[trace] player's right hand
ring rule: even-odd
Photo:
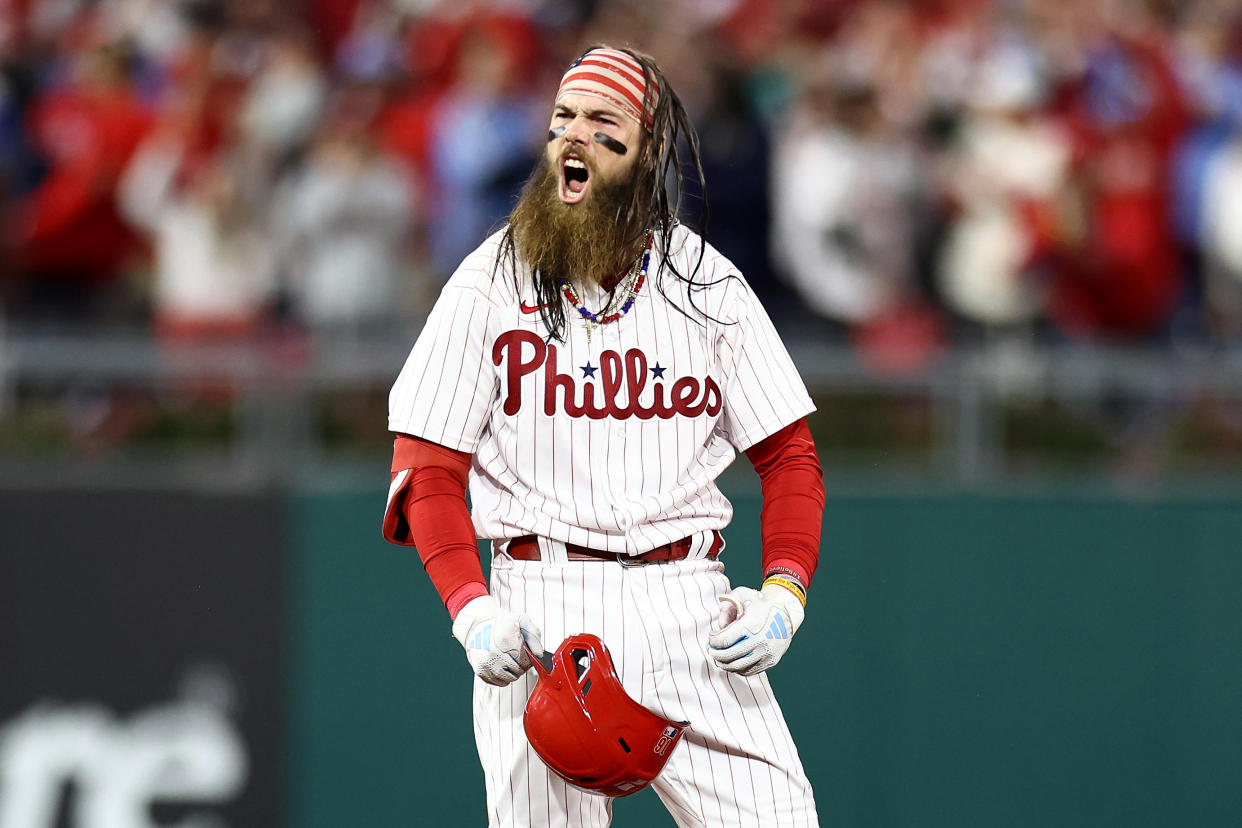
[[[453,635],[461,644],[476,675],[485,682],[497,686],[505,686],[517,679],[531,666],[530,656],[522,645],[524,640],[537,657],[542,654],[541,632],[529,617],[503,609],[495,598],[488,594],[469,601],[458,613],[452,627]]]

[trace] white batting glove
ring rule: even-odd
[[[765,584],[760,591],[745,587],[736,588],[720,598],[721,608],[708,639],[708,652],[721,669],[747,676],[763,672],[778,663],[788,649],[792,638],[804,619],[805,611],[799,598],[791,591],[775,584]]]
[[[458,612],[452,627],[452,634],[461,644],[476,675],[485,682],[497,686],[505,686],[517,679],[531,666],[530,657],[523,647],[523,638],[536,655],[542,655],[541,632],[529,617],[503,609],[495,598],[489,595],[484,595],[471,600]]]

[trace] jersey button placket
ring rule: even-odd
[[[606,417],[598,420],[584,418],[591,437],[588,448],[585,444],[576,450],[586,450],[591,478],[592,500],[602,525],[607,519],[607,515],[615,512],[609,472],[613,419]],[[601,331],[597,328],[589,343],[585,327],[580,326],[574,345],[575,365],[589,363],[597,368],[589,377],[583,377],[579,380],[585,387],[590,387],[596,401],[602,400],[603,385],[599,378],[599,367],[602,363],[600,356],[606,346],[599,335]]]
[[[625,316],[606,327],[607,333],[606,346],[622,356],[624,351],[620,344],[620,330],[627,320]],[[614,445],[622,451],[621,462],[625,461],[624,451],[626,427],[626,419],[612,419],[611,436]],[[629,405],[627,385],[625,385],[619,395],[618,402],[624,405]]]

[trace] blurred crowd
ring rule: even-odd
[[[586,0],[300,0],[0,0],[0,304],[10,327],[22,329],[142,327],[172,341],[245,338],[278,329],[367,332],[412,328],[458,261],[503,219],[541,146],[552,92],[564,67],[589,43],[629,44],[655,55],[672,79],[700,131],[711,212],[707,237],[739,266],[778,318],[800,332],[886,356],[890,368],[917,363],[947,346],[1012,337],[1026,341],[1136,343],[1202,351],[1242,344],[1242,4],[1229,0]]]

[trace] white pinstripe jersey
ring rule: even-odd
[[[478,537],[497,539],[532,534],[612,552],[637,554],[700,531],[725,528],[733,510],[714,482],[736,454],[813,410],[808,393],[768,317],[735,266],[707,244],[692,301],[686,285],[660,269],[659,243],[653,246],[647,279],[628,314],[588,333],[569,303],[566,341],[549,340],[527,278],[516,291],[508,267],[497,262],[498,232],[467,257],[445,286],[392,389],[389,429],[473,454],[470,482],[473,521]],[[691,273],[702,239],[687,227],[675,225],[670,254],[680,273]],[[607,293],[585,290],[581,300],[588,309],[603,306]]]

